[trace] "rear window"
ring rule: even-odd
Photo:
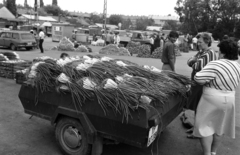
[[[27,33],[25,34],[21,34],[22,41],[23,40],[27,40],[34,39],[33,35],[29,33],[30,34]]]

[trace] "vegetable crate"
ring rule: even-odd
[[[25,69],[26,68],[30,66],[31,64],[31,62],[30,61],[27,61],[23,62],[10,63],[6,62],[0,62],[0,77],[8,78],[10,79],[14,79],[16,75],[16,71]]]

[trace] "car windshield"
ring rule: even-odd
[[[25,34],[21,34],[22,41],[23,40],[29,40],[34,39],[33,35],[31,34],[25,33],[27,34],[23,33]]]

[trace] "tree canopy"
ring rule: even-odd
[[[198,32],[208,31],[208,32],[212,33],[214,38],[216,39],[220,39],[226,34],[239,38],[240,38],[240,33],[238,27],[240,20],[239,22],[240,6],[240,1],[238,0],[183,0],[178,0],[176,4],[175,10],[182,20],[182,28],[181,30],[186,33],[190,33],[195,34]]]
[[[93,14],[92,13],[90,19],[92,23],[102,23],[103,22],[103,18],[97,15]]]
[[[147,26],[151,26],[154,25],[154,20],[153,19],[145,18],[138,18],[136,21],[136,30],[146,30]]]
[[[123,19],[121,15],[111,15],[109,18],[109,24],[116,25],[120,24],[118,23],[123,23]]]
[[[52,5],[58,6],[56,5],[58,5],[58,1],[56,0],[52,0]]]
[[[54,15],[52,16],[57,16],[61,14],[63,14],[63,13],[62,9],[58,6],[54,5],[47,5],[43,7],[45,11],[49,14]]]
[[[17,9],[16,4],[16,0],[7,0],[6,3],[6,7],[13,15],[17,16]]]
[[[44,3],[43,0],[40,0],[40,6],[41,8],[44,7]]]

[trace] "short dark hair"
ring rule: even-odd
[[[179,36],[179,34],[175,31],[170,31],[169,36],[170,37],[174,38],[178,38]]]
[[[70,56],[66,53],[61,53],[60,58],[68,57]]]
[[[224,54],[224,58],[231,60],[238,60],[238,48],[237,43],[230,39],[226,39],[228,40],[224,40],[218,44],[219,50],[220,48],[220,52]]]
[[[205,43],[209,45],[207,46],[210,47],[212,42],[212,40],[211,36],[207,33],[202,33],[198,35],[197,38],[199,38],[197,39],[202,38]]]
[[[224,35],[223,38],[223,40],[225,40],[229,39],[229,36],[228,35]]]

